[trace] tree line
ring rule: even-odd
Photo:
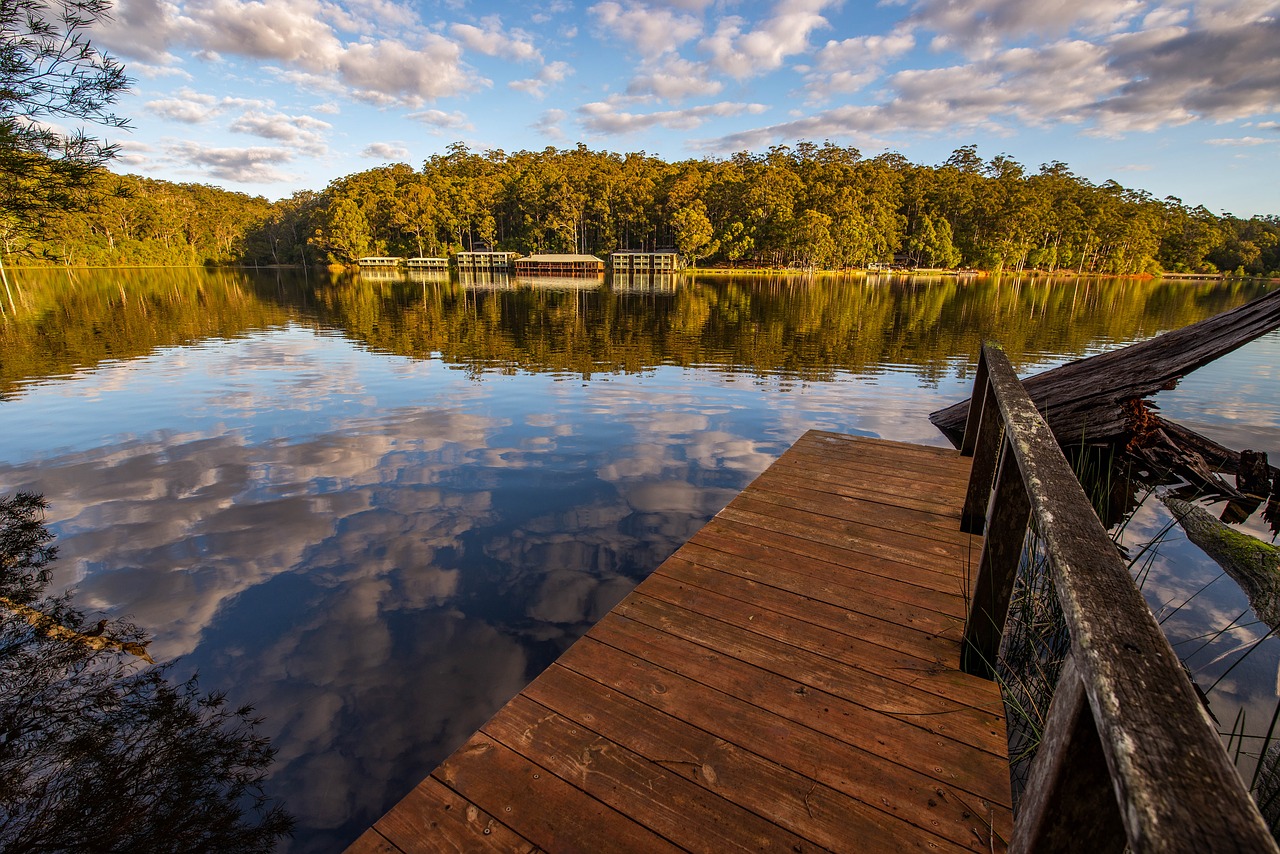
[[[754,153],[670,163],[642,152],[622,154],[586,148],[475,152],[457,142],[416,169],[404,163],[385,165],[336,179],[320,192],[303,191],[276,202],[203,185],[174,183],[101,171],[96,176],[97,204],[53,218],[39,235],[0,233],[6,254],[25,250],[77,265],[156,264],[348,264],[365,255],[438,256],[469,250],[606,254],[616,250],[677,251],[687,262],[842,269],[893,261],[915,267],[1064,271],[1126,275],[1167,272],[1264,274],[1280,272],[1280,216],[1223,217],[1173,197],[1159,199],[1111,181],[1095,185],[1057,161],[1033,171],[1002,154],[984,162],[973,145],[958,148],[941,166],[915,165],[896,152],[864,159],[856,148],[802,142]]]

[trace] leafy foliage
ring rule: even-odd
[[[15,239],[30,235],[61,211],[83,207],[87,200],[85,189],[91,175],[116,154],[116,146],[90,135],[82,128],[67,133],[54,126],[69,122],[82,122],[111,127],[123,127],[128,123],[110,111],[112,104],[129,83],[122,66],[113,58],[96,50],[85,31],[108,14],[108,0],[0,0],[0,236],[12,252]]]
[[[45,503],[39,496],[21,494],[0,500],[0,657],[0,848],[8,852],[207,851],[245,852],[266,851],[293,826],[291,818],[261,789],[273,752],[267,740],[254,732],[257,721],[249,707],[230,708],[223,694],[202,694],[195,679],[174,685],[161,667],[145,667],[119,647],[144,647],[145,633],[126,621],[101,621],[92,629],[68,598],[39,598],[49,579],[48,564],[56,555],[42,521]],[[32,602],[43,617],[32,621],[16,604]],[[113,638],[115,646],[90,643],[103,637]]]
[[[895,153],[864,160],[856,149],[803,142],[755,154],[668,163],[640,152],[622,155],[586,149],[476,153],[457,142],[416,169],[404,163],[382,166],[335,180],[326,189],[275,202],[196,185],[178,185],[127,176],[117,180],[125,193],[94,211],[72,215],[50,236],[54,253],[79,263],[349,263],[362,255],[443,255],[461,250],[500,249],[521,252],[679,251],[687,261],[837,269],[890,261],[921,266],[1133,275],[1160,271],[1259,274],[1280,270],[1280,217],[1219,217],[1172,197],[1159,200],[1109,181],[1096,186],[1055,161],[1033,173],[1004,154],[983,162],[974,146],[964,146],[938,167],[915,165]]]

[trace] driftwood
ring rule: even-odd
[[[20,616],[39,631],[49,637],[77,642],[95,650],[117,649],[138,657],[151,664],[156,663],[145,648],[151,641],[139,642],[122,641],[102,635],[108,621],[100,621],[95,629],[85,632],[75,631],[60,624],[52,617],[38,610],[4,597],[0,597],[0,605]]]
[[[1134,436],[1147,435],[1151,430],[1168,423],[1152,412],[1144,399],[1161,390],[1173,388],[1179,378],[1280,326],[1280,288],[1233,310],[1127,347],[1070,363],[1024,380],[1024,385],[1062,446],[1068,447],[1096,441],[1128,443]],[[929,418],[958,448],[970,406],[968,400],[932,413]],[[1234,471],[1235,452],[1228,451]]]
[[[1189,539],[1223,568],[1245,593],[1258,617],[1273,629],[1280,628],[1280,549],[1233,528],[1217,519],[1202,507],[1183,500],[1162,489],[1156,493],[1186,532]]]
[[[1176,386],[1177,379],[1280,326],[1280,289],[1233,310],[1128,347],[1083,359],[1026,379],[1023,384],[1063,448],[1078,448],[1088,444],[1106,444],[1118,447],[1149,465],[1155,477],[1179,476],[1202,489],[1245,503],[1268,473],[1280,483],[1280,470],[1251,461],[1246,468],[1247,488],[1232,487],[1218,472],[1241,473],[1241,454],[1162,417],[1145,398]],[[969,411],[968,400],[932,413],[929,418],[958,448]]]

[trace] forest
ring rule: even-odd
[[[10,262],[100,266],[133,265],[346,265],[365,255],[442,256],[469,249],[606,254],[616,250],[677,251],[688,264],[846,269],[893,261],[913,267],[1138,275],[1168,273],[1280,274],[1280,216],[1222,217],[1173,197],[1159,199],[1111,181],[1095,185],[1056,161],[1032,171],[1003,154],[984,162],[972,144],[958,149],[940,166],[915,165],[896,152],[864,159],[856,148],[801,142],[756,153],[670,163],[642,152],[622,154],[577,148],[477,153],[456,142],[415,169],[406,163],[384,165],[334,180],[321,191],[302,191],[275,202],[200,184],[178,184],[100,170],[95,179],[96,204],[53,218],[35,240],[0,228],[0,245]]]

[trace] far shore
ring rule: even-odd
[[[1227,273],[1186,273],[1176,272],[1125,274],[1063,270],[1050,271],[1037,269],[1001,270],[926,268],[871,269],[867,268],[823,269],[788,267],[738,267],[714,266],[704,267],[686,266],[676,273],[722,276],[854,276],[879,277],[906,276],[948,276],[962,278],[1013,276],[1040,278],[1127,278],[1140,280],[1165,279],[1217,281],[1232,278],[1278,280],[1267,276],[1237,276]],[[296,264],[246,265],[228,264],[222,265],[202,264],[180,265],[81,265],[38,264],[8,266],[11,271],[24,270],[169,269],[205,269],[286,270],[322,269],[332,273],[359,272],[359,265],[324,264],[310,265]]]

